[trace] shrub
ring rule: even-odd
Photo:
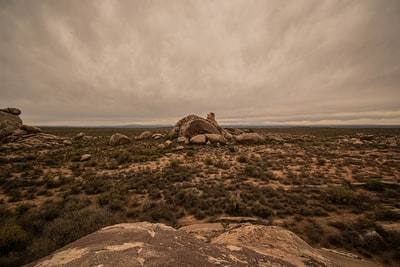
[[[29,237],[26,231],[23,229],[18,225],[13,223],[14,224],[10,224],[3,226],[0,230],[0,255],[7,255],[12,252],[17,252],[22,250],[26,248],[29,242]]]
[[[327,201],[334,204],[351,204],[354,198],[354,193],[349,187],[345,186],[328,186],[326,193],[327,193]]]
[[[366,189],[373,191],[383,191],[384,189],[384,183],[383,185],[382,181],[375,179],[371,179],[373,180],[369,180],[366,184]]]
[[[237,159],[238,162],[242,163],[246,163],[248,160],[246,156],[242,155],[240,155]]]
[[[244,171],[247,176],[251,177],[256,178],[260,176],[260,172],[257,167],[251,166],[245,166]]]
[[[206,157],[204,161],[206,165],[212,165],[213,164],[213,160],[211,158],[207,157],[207,159]]]

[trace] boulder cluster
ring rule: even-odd
[[[178,121],[168,135],[161,133],[153,133],[149,131],[145,131],[135,138],[135,140],[143,140],[153,138],[151,139],[158,140],[166,137],[170,138],[164,144],[160,144],[158,148],[163,148],[168,147],[172,144],[171,140],[175,140],[177,143],[184,144],[191,144],[200,145],[213,144],[224,145],[228,143],[238,142],[241,143],[264,143],[266,140],[263,135],[256,133],[251,133],[247,131],[235,128],[222,128],[217,122],[215,118],[215,114],[211,112],[207,115],[206,119],[194,114],[186,116]],[[126,144],[132,142],[132,139],[125,135],[118,133],[112,135],[109,141],[110,145],[114,146]]]
[[[25,147],[48,146],[52,146],[62,144],[67,140],[63,138],[52,135],[42,133],[41,129],[37,127],[24,124],[21,118],[20,119],[21,110],[17,108],[5,108],[0,110],[0,143],[12,147],[16,148]]]
[[[248,133],[236,128],[230,128],[224,129],[218,124],[215,118],[215,114],[211,112],[207,116],[207,118],[203,118],[196,115],[190,115],[183,118],[176,123],[169,135],[173,138],[177,138],[177,142],[197,144],[208,144],[213,143],[224,144],[235,141],[242,143],[260,143],[265,142],[265,137],[256,133]]]

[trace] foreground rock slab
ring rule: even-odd
[[[138,223],[127,223],[106,227],[96,232],[86,236],[62,248],[47,257],[27,265],[28,267],[65,266],[164,266],[341,266],[326,257],[291,232],[280,227],[245,224],[227,230],[219,224],[205,224],[190,226],[177,230],[163,224],[156,224],[145,222]],[[213,235],[206,241],[198,236],[211,231]]]

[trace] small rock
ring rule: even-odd
[[[184,146],[178,146],[174,149],[177,150],[183,150],[184,148]]]
[[[83,138],[83,137],[87,135],[83,132],[81,132],[77,134],[74,138],[75,140],[79,140]]]
[[[172,141],[170,140],[166,140],[168,141],[164,141],[166,142],[164,143],[166,147],[168,147],[172,145]]]
[[[86,161],[89,160],[91,158],[91,154],[83,154],[80,159],[81,163],[82,161]]]
[[[226,144],[227,141],[226,138],[221,135],[217,134],[205,134],[206,137],[208,141],[210,141],[212,143]]]
[[[185,136],[181,136],[177,138],[177,142],[179,143],[183,143],[188,144],[189,142],[188,138],[184,137]]]
[[[164,149],[166,147],[165,144],[160,144],[156,146],[160,149]]]
[[[89,136],[85,135],[87,136],[83,136],[81,140],[85,142],[87,142],[92,140],[95,138],[93,136]]]
[[[154,139],[157,140],[164,138],[164,135],[160,133],[156,133],[152,135],[153,140]]]
[[[72,145],[72,141],[67,139],[63,141],[63,144],[67,146]]]

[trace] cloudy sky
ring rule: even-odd
[[[124,1],[80,0],[50,0],[46,1],[0,0],[0,107],[19,107],[25,123],[35,125],[116,125],[133,123],[150,124],[172,124],[182,117],[192,113],[204,116],[211,111],[215,112],[220,123],[311,124],[400,124],[400,1],[396,0],[287,0],[195,0]]]

